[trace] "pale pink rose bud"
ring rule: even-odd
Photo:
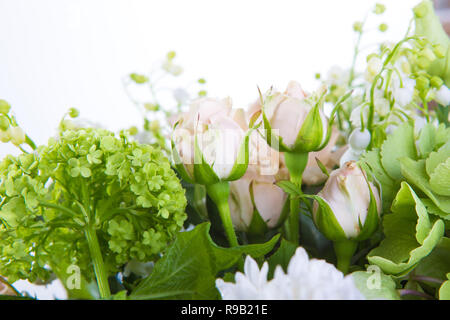
[[[301,129],[309,113],[313,108],[313,104],[305,99],[306,95],[299,84],[297,82],[291,81],[288,85],[286,91],[283,93],[277,92],[269,96],[265,99],[264,112],[270,124],[272,130],[277,130],[277,134],[285,145],[290,148],[294,147],[299,135]],[[328,122],[321,109],[320,112],[320,116],[322,124],[322,137],[314,137],[314,144],[318,146],[325,140]],[[311,140],[310,136],[305,140]]]
[[[370,194],[371,189],[375,201],[378,215],[380,215],[381,209],[381,203],[379,193],[377,189],[372,183],[368,181],[362,169],[355,162],[351,161],[346,163],[339,169],[332,171],[327,181],[323,188],[318,194],[328,205],[333,213],[338,223],[344,232],[347,238],[351,239],[357,237],[361,231],[361,224],[363,227],[369,212],[369,207],[371,199]],[[316,222],[316,216],[318,208],[317,202],[314,203],[314,219]]]
[[[174,159],[178,170],[182,170],[186,175],[182,177],[191,180],[195,180],[195,176],[194,172],[195,168],[194,164],[201,164],[202,157],[206,163],[214,171],[215,177],[210,177],[209,181],[194,181],[203,184],[209,184],[212,178],[221,180],[229,178],[232,171],[238,161],[238,155],[245,138],[248,127],[246,126],[245,113],[241,110],[232,110],[231,105],[231,100],[228,98],[223,100],[208,98],[201,98],[192,103],[188,112],[184,113],[180,118],[173,133],[173,142],[174,152],[177,153],[177,159]],[[196,143],[201,157],[195,157],[195,147]]]
[[[256,212],[264,222],[268,229],[277,227],[281,222],[280,220],[287,197],[286,193],[275,184],[275,180],[273,176],[259,176],[253,172],[249,172],[240,179],[230,183],[230,190],[229,203],[231,216],[235,229],[242,231],[248,231],[253,219],[255,219]]]

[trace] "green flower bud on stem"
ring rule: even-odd
[[[70,108],[68,113],[71,118],[75,118],[79,116],[79,111],[75,108]]]
[[[381,23],[383,24],[380,24],[378,28],[379,30],[379,31],[383,32],[387,31],[388,27],[389,26],[385,23]]]
[[[419,76],[416,80],[416,86],[418,90],[424,90],[429,88],[430,84],[430,82],[427,77],[423,76]]]
[[[10,110],[10,106],[8,102],[4,100],[0,99],[0,113],[7,114],[8,114]]]
[[[384,5],[379,3],[378,2],[375,6],[374,11],[375,14],[379,15],[385,12],[385,8],[386,9]]]
[[[3,115],[0,115],[0,130],[6,131],[9,127],[10,126],[10,122],[7,116]]]
[[[131,80],[138,84],[143,84],[148,82],[149,81],[148,77],[147,77],[144,75],[133,73],[130,75]]]
[[[363,26],[362,22],[358,21],[356,21],[353,25],[353,30],[356,32],[361,33],[362,31]]]
[[[431,86],[435,88],[439,88],[443,85],[443,81],[440,77],[436,76],[433,76],[430,81]]]

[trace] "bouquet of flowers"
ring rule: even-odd
[[[321,85],[311,93],[292,80],[283,92],[273,88],[260,88],[248,110],[233,108],[231,98],[216,99],[208,96],[205,79],[169,90],[161,90],[163,79],[178,77],[184,71],[176,62],[176,53],[171,51],[151,74],[132,73],[123,80],[125,91],[143,116],[143,124],[114,133],[79,119],[78,109],[70,109],[59,125],[58,135],[38,147],[19,125],[8,102],[0,99],[0,141],[16,145],[22,153],[17,156],[7,155],[0,163],[0,295],[25,298],[13,285],[21,279],[40,285],[60,280],[70,299],[444,299],[450,299],[450,40],[440,24],[430,1],[425,0],[414,8],[414,18],[403,39],[396,43],[383,43],[366,56],[365,71],[356,70],[356,60],[362,53],[360,42],[365,32],[365,21],[354,23],[356,42],[352,66],[348,69],[333,67],[326,76],[316,75]],[[370,11],[381,16],[386,8],[379,3]],[[137,98],[136,90],[149,89],[146,98]],[[379,31],[384,32],[388,25],[380,24]]]

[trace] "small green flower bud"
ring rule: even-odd
[[[409,62],[405,61],[401,63],[401,70],[406,74],[410,74],[411,72],[411,67]]]
[[[0,130],[0,141],[4,143],[5,143],[9,142],[11,138],[9,132],[10,131],[6,131]]]
[[[157,104],[153,103],[145,103],[144,106],[145,109],[149,111],[158,111],[160,108],[161,107]]]
[[[203,97],[207,95],[207,91],[206,90],[202,90],[198,92],[198,96],[201,97]]]
[[[430,82],[427,77],[423,76],[419,76],[416,80],[416,86],[418,90],[423,90],[429,88]]]
[[[175,58],[176,54],[176,53],[175,51],[171,51],[167,53],[167,59],[169,60],[173,60]]]
[[[9,129],[8,127],[8,132],[11,139],[11,141],[14,145],[18,146],[25,142],[26,136],[25,138],[25,133],[22,128],[18,127],[10,127]]]
[[[437,44],[433,46],[433,51],[437,58],[443,58],[445,57],[445,53],[446,51],[444,47],[440,44]]]
[[[428,11],[428,3],[425,1],[423,1],[415,7],[413,9],[414,15],[418,18],[422,18],[427,15]]]
[[[443,81],[440,77],[436,76],[433,76],[430,81],[430,85],[435,88],[440,88],[442,86],[443,82]]]
[[[353,30],[356,32],[362,33],[360,32],[362,32],[362,28],[363,26],[362,22],[358,21],[356,21],[353,25]]]
[[[7,114],[8,114],[10,110],[10,106],[8,102],[4,100],[0,99],[0,113]]]
[[[74,108],[70,108],[68,113],[71,118],[75,118],[79,116],[79,112],[78,109]]]
[[[205,82],[207,81],[203,78],[199,78],[201,79],[198,79],[198,83],[203,84],[207,83]]]
[[[128,129],[129,134],[133,136],[137,134],[138,132],[138,130],[136,126],[133,126]]]
[[[419,55],[425,57],[431,61],[435,60],[436,59],[436,55],[434,53],[431,49],[427,47],[420,51]]]
[[[379,31],[383,32],[387,31],[388,27],[389,26],[385,23],[381,23],[383,24],[380,24],[378,28],[379,30]]]
[[[315,75],[315,79],[320,79],[321,78],[321,74],[320,73],[316,73]]]
[[[379,15],[385,12],[385,8],[386,9],[384,5],[379,3],[378,2],[375,6],[374,11],[375,14]]]
[[[154,120],[150,122],[150,130],[152,131],[156,131],[160,129],[160,124],[158,120]]]
[[[426,69],[430,66],[431,62],[427,57],[423,56],[419,56],[417,60],[417,65],[422,69]]]
[[[6,131],[9,128],[10,124],[9,119],[4,115],[0,115],[0,130]]]
[[[148,77],[147,77],[144,75],[133,73],[129,75],[131,76],[130,77],[135,83],[139,84],[143,84],[148,82],[149,81]]]

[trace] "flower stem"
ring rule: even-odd
[[[231,247],[236,247],[239,245],[234,229],[232,222],[231,217],[228,201],[230,189],[229,186],[229,182],[222,181],[217,183],[206,186],[208,195],[209,195],[216,205],[218,209],[225,231],[228,240]]]
[[[111,295],[107,274],[101,252],[97,236],[96,231],[92,225],[89,225],[85,231],[85,234],[88,244],[92,261],[93,261],[94,268],[101,299],[108,299]]]
[[[351,260],[353,256],[356,251],[358,242],[351,240],[346,239],[348,240],[335,241],[334,243],[334,247],[337,258],[337,268],[345,274],[347,274],[348,273],[351,262]]]
[[[434,299],[435,298],[425,293],[410,289],[401,289],[397,291],[399,292],[399,293],[403,298],[403,296],[410,295],[424,298],[430,300]]]
[[[290,181],[294,184],[301,190],[302,178],[303,173],[305,169],[308,159],[308,153],[303,153],[285,152],[285,159],[286,165],[289,171],[290,177]],[[300,236],[299,233],[299,220],[300,220],[299,216],[300,198],[292,196],[290,198],[290,213],[285,225],[286,239],[293,242],[297,244],[299,241]]]

